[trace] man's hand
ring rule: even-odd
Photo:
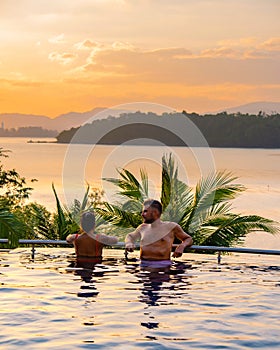
[[[184,246],[180,244],[175,250],[172,255],[173,258],[174,256],[174,258],[182,256],[183,253],[185,248]]]
[[[125,249],[125,250],[129,252],[133,252],[135,248],[134,244],[130,243],[127,243]]]

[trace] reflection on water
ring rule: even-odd
[[[173,267],[159,268],[153,268],[141,267],[139,271],[139,265],[135,265],[128,271],[137,277],[137,281],[131,283],[142,286],[141,290],[141,294],[139,297],[139,301],[145,303],[149,306],[170,305],[178,303],[178,299],[183,298],[188,287],[187,287],[191,282],[182,277],[187,277],[186,270],[192,267],[188,264],[182,263],[174,263]],[[176,302],[175,301],[171,300],[176,298]]]
[[[1,321],[0,342],[3,349],[17,349],[21,346],[30,349],[138,349],[242,349],[247,348],[276,349],[280,347],[279,333],[280,329],[280,267],[278,257],[241,255],[224,256],[222,265],[217,265],[216,256],[189,254],[166,270],[152,270],[140,268],[137,261],[124,261],[123,251],[113,250],[105,250],[105,256],[102,264],[97,264],[91,269],[73,268],[73,256],[68,249],[38,248],[34,262],[30,260],[30,248],[14,250],[10,253],[0,253],[0,270],[1,284],[0,295]]]

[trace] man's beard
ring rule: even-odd
[[[150,224],[154,222],[156,220],[152,218],[148,219],[144,219],[144,223]]]

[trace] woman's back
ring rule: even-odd
[[[77,258],[81,257],[96,258],[101,258],[102,256],[102,249],[104,245],[103,243],[99,241],[98,236],[97,234],[95,239],[91,237],[85,233],[81,233],[83,234],[78,235],[74,242],[76,254]]]

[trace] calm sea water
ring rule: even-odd
[[[160,169],[161,157],[165,154],[172,152],[178,164],[180,177],[193,187],[201,176],[205,176],[214,170],[227,171],[231,172],[238,177],[237,182],[246,186],[248,190],[233,202],[233,211],[243,214],[257,214],[280,222],[280,149],[229,149],[217,148],[207,149],[195,148],[191,149],[176,147],[171,148],[162,146],[116,146],[68,145],[52,143],[27,143],[28,139],[24,138],[1,138],[1,147],[12,151],[9,158],[3,160],[8,167],[14,167],[20,174],[28,179],[35,178],[39,181],[32,184],[34,190],[31,199],[45,205],[50,209],[55,208],[55,201],[51,186],[53,182],[62,201],[69,204],[75,198],[82,199],[86,183],[105,190],[106,199],[115,200],[115,189],[101,178],[117,176],[117,168],[126,167],[138,175],[140,168],[145,168],[149,175],[149,184],[151,191],[151,196],[158,196],[160,180]],[[280,238],[261,233],[255,233],[248,236],[246,246],[252,247],[280,249]],[[51,141],[49,138],[44,141]]]
[[[30,248],[21,248],[8,253],[0,253],[0,270],[1,278],[0,301],[0,348],[10,350],[22,348],[27,349],[162,349],[280,349],[280,332],[280,263],[275,257],[267,256],[234,255],[224,256],[221,265],[217,265],[216,256],[193,254],[186,254],[173,265],[169,273],[141,270],[137,261],[124,262],[122,250],[105,250],[103,264],[97,265],[93,271],[70,268],[74,249],[38,248],[34,262],[30,258]],[[135,251],[131,256],[137,257],[139,253]]]

